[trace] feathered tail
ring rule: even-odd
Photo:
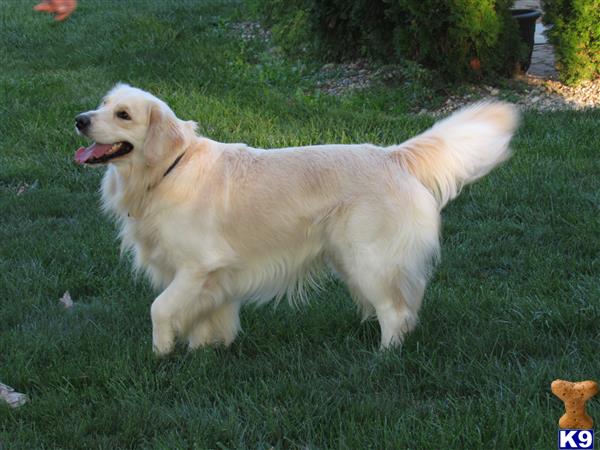
[[[510,157],[509,143],[519,121],[519,114],[517,108],[511,104],[499,102],[487,102],[477,104],[463,109],[440,121],[423,133],[395,147],[387,147],[391,155],[407,170],[423,183],[437,199],[440,209],[457,196],[463,186],[476,180]]]

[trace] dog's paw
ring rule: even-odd
[[[213,335],[213,330],[209,325],[205,324],[199,324],[188,334],[188,350],[192,351],[196,349],[209,346],[213,344],[218,340]]]
[[[173,348],[173,346],[171,346],[167,348],[161,348],[153,344],[153,350],[154,354],[158,357],[163,357],[168,355],[172,352]]]
[[[238,331],[237,327],[231,327],[219,328],[215,326],[208,321],[203,321],[205,322],[198,323],[190,332],[187,337],[188,341],[188,350],[192,351],[199,348],[211,346],[223,346],[228,347],[234,340]]]
[[[171,336],[167,336],[163,334],[162,335],[158,333],[153,333],[153,352],[158,356],[165,356],[172,352],[175,344],[174,340]]]
[[[163,346],[159,346],[153,343],[153,351],[156,356],[161,357],[167,356],[167,355],[171,353],[174,347],[174,345]]]

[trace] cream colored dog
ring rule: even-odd
[[[191,348],[218,343],[231,344],[240,328],[239,311],[244,300],[263,302],[286,295],[304,297],[303,286],[327,266],[345,281],[366,318],[375,312],[381,328],[381,346],[385,348],[402,342],[403,336],[415,326],[431,266],[439,252],[440,211],[447,202],[457,196],[462,186],[483,176],[509,156],[509,142],[519,119],[514,107],[504,103],[483,103],[461,110],[409,141],[385,148],[372,145],[328,145],[267,150],[251,148],[244,144],[223,144],[195,134],[195,123],[178,119],[166,104],[145,91],[121,84],[110,91],[99,108],[79,115],[76,120],[77,131],[96,142],[77,151],[76,160],[83,164],[109,163],[102,184],[103,207],[118,220],[123,249],[132,249],[136,266],[145,270],[155,286],[163,290],[151,306],[154,351],[162,355],[172,351],[177,336],[186,340]]]

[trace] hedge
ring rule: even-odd
[[[519,37],[516,23],[510,14],[511,0],[290,0],[251,0],[254,10],[271,29],[276,40],[289,53],[307,52],[320,58],[340,60],[365,56],[395,63],[408,59],[434,70],[447,80],[481,80],[499,76],[508,76],[513,73],[520,58],[526,50]]]
[[[543,4],[544,12],[543,22],[553,25],[546,33],[555,50],[557,61],[557,65],[561,79],[568,84],[575,84],[583,80],[593,79],[600,76],[600,0],[544,0]]]

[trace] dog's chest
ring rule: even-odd
[[[145,266],[151,266],[167,273],[175,272],[183,266],[211,267],[218,263],[227,252],[223,250],[224,245],[211,229],[200,217],[171,213],[144,219],[130,220],[129,226],[135,251],[139,262]]]
[[[134,219],[129,219],[127,228],[135,254],[136,260],[141,265],[147,268],[151,268],[165,272],[173,272],[175,269],[173,262],[177,259],[176,255],[178,250],[176,242],[171,242],[168,234],[161,228],[160,224],[154,221]]]

